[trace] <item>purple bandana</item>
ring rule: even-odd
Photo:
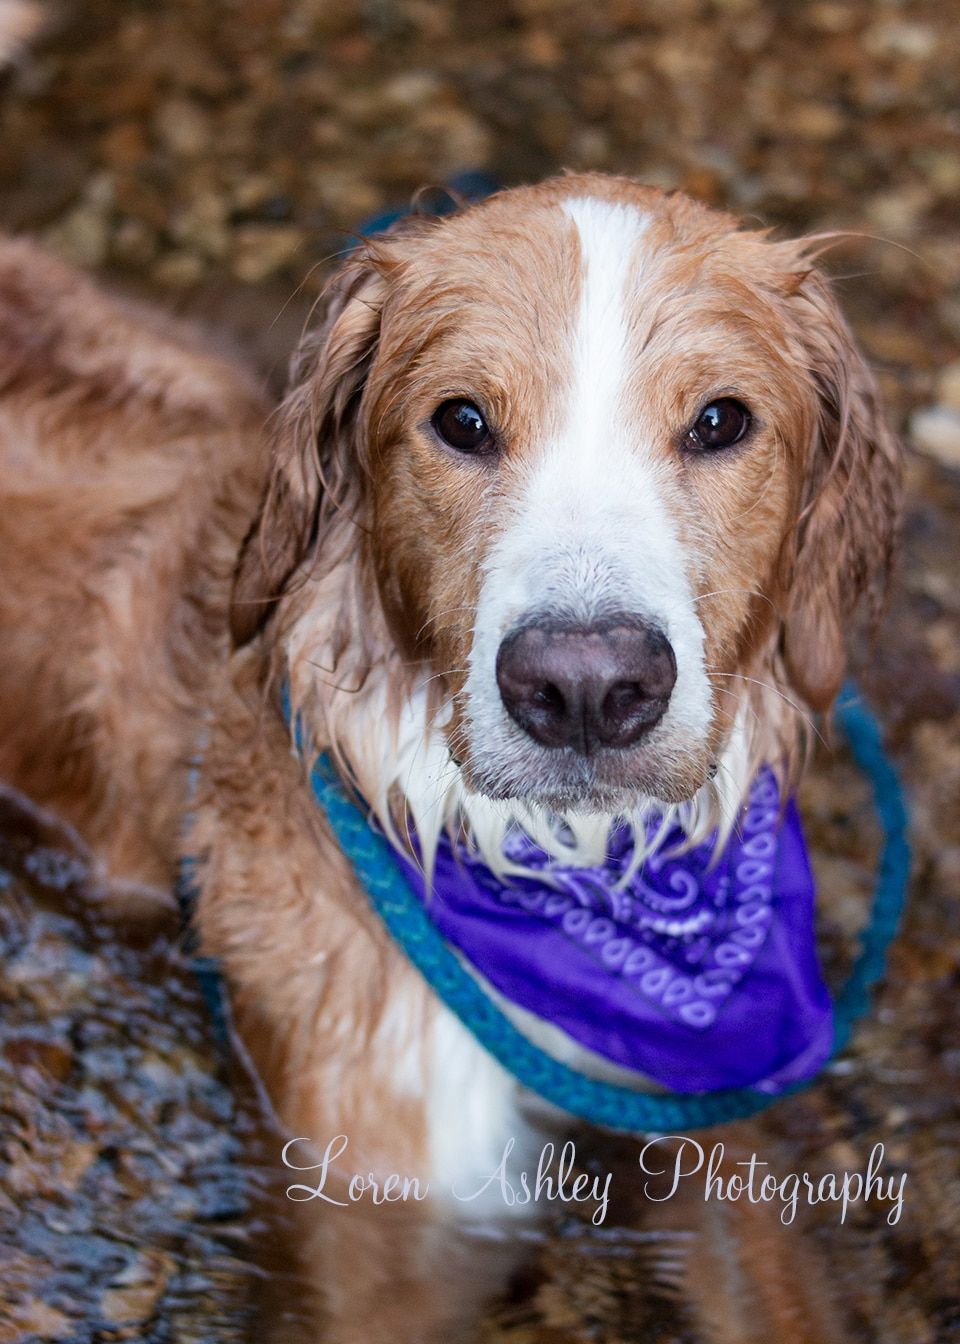
[[[735,831],[715,865],[710,841],[671,858],[684,836],[675,829],[623,887],[618,887],[633,851],[628,827],[611,833],[606,864],[590,868],[563,867],[519,831],[506,842],[506,857],[544,874],[544,878],[496,878],[479,858],[441,838],[427,910],[442,934],[486,980],[509,1000],[560,1028],[576,1041],[617,1064],[682,1093],[748,1086],[772,1093],[813,1076],[830,1056],[833,1039],[832,1006],[819,970],[814,941],[814,887],[797,809],[791,800],[780,819],[777,785],[766,769],[756,779]],[[423,876],[411,861],[402,862],[419,898],[426,898]]]

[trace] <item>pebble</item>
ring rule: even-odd
[[[181,251],[167,253],[156,261],[150,269],[150,274],[153,281],[163,288],[183,289],[195,285],[203,278],[205,271],[203,259],[194,253]]]
[[[191,252],[197,252],[211,259],[219,259],[225,256],[230,248],[231,237],[227,222],[227,200],[222,194],[208,189],[200,193],[171,219],[170,233],[180,246]]]
[[[239,227],[234,232],[234,248],[231,260],[232,273],[241,281],[252,284],[262,281],[291,265],[303,252],[307,236],[304,230],[294,226],[250,224]]]
[[[941,370],[936,380],[936,389],[938,402],[943,406],[960,414],[960,360],[956,360]]]
[[[275,179],[266,173],[245,175],[234,187],[232,193],[232,204],[234,209],[242,213],[257,212],[270,200],[281,194],[279,186]]]
[[[377,90],[376,97],[378,101],[388,105],[392,104],[399,109],[417,108],[436,99],[442,89],[442,82],[436,72],[425,70],[415,70],[402,73],[388,80]]]
[[[947,406],[932,406],[914,413],[910,421],[910,435],[916,445],[949,467],[960,468],[960,409]]]
[[[127,218],[118,222],[111,243],[111,258],[120,263],[136,267],[145,267],[152,261],[160,244],[155,230],[141,220],[134,218]]]
[[[368,215],[375,213],[382,203],[382,197],[364,175],[358,166],[328,167],[321,164],[312,171],[312,184],[317,197],[329,211],[331,216],[341,228],[353,228]]]
[[[918,61],[929,58],[935,52],[938,42],[937,32],[933,27],[919,23],[903,21],[890,21],[877,24],[868,30],[865,36],[865,47],[868,52],[881,56],[896,56]]]
[[[913,185],[879,193],[872,198],[867,207],[868,219],[882,232],[897,237],[912,236],[916,231],[920,216],[930,203],[931,194],[927,186]]]
[[[127,169],[134,168],[148,153],[148,143],[142,126],[135,121],[121,121],[110,127],[100,139],[100,151],[105,161],[112,167]]]
[[[162,104],[157,110],[154,120],[154,129],[164,146],[174,154],[188,157],[200,155],[211,145],[211,129],[209,120],[196,103],[180,98],[173,98]]]
[[[846,125],[846,120],[838,107],[822,102],[800,103],[791,110],[790,121],[791,130],[802,138],[814,141],[824,141],[829,140],[842,133]]]
[[[79,266],[92,268],[102,265],[107,257],[111,239],[110,226],[102,211],[83,203],[74,209],[44,233],[44,243],[66,260]]]
[[[960,153],[955,149],[921,149],[913,157],[927,180],[937,193],[950,198],[960,192]]]
[[[70,1318],[61,1311],[37,1297],[31,1295],[10,1305],[8,1318],[3,1330],[2,1339],[10,1344],[33,1344],[37,1341],[61,1341],[70,1338],[73,1334]]]

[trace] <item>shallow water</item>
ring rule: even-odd
[[[242,1161],[252,1120],[230,1087],[194,977],[169,928],[140,929],[135,940],[97,917],[96,893],[82,849],[12,797],[0,801],[0,909],[3,971],[0,977],[0,1091],[3,1125],[0,1213],[0,1297],[5,1309],[4,1339],[244,1339],[249,1271],[246,1261],[250,1198],[257,1174]]]

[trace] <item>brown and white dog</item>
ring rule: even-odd
[[[335,1231],[327,1248],[349,1272],[330,1306],[336,1338],[450,1338],[450,1301],[423,1290],[427,1275],[446,1258],[444,1193],[492,1172],[511,1137],[520,1153],[533,1141],[519,1088],[441,1005],[385,934],[320,816],[278,705],[284,681],[317,750],[327,750],[399,846],[412,820],[428,858],[442,827],[466,834],[496,870],[506,829],[516,822],[570,863],[597,861],[614,816],[635,822],[667,803],[692,836],[727,826],[761,760],[790,775],[802,756],[804,715],[829,708],[844,674],[846,630],[862,599],[875,606],[888,570],[901,485],[898,448],[882,420],[872,379],[814,259],[826,241],[777,242],[683,196],[590,174],[505,192],[450,218],[412,220],[356,249],[330,286],[324,319],[296,353],[291,390],[273,424],[271,477],[237,565],[229,620],[236,652],[218,670],[190,847],[200,863],[199,929],[206,950],[222,958],[239,1026],[288,1131],[318,1143],[347,1134],[352,1172],[417,1175],[438,1194],[414,1212],[416,1232],[388,1251],[372,1229]],[[9,541],[3,568],[35,594],[18,607],[6,592],[0,619],[33,632],[4,668],[21,739],[27,714],[46,726],[51,698],[72,702],[29,667],[68,668],[70,654],[42,627],[79,585],[96,596],[102,622],[88,637],[117,673],[144,665],[136,634],[170,621],[199,583],[215,608],[222,565],[208,585],[200,558],[235,535],[221,518],[227,486],[256,478],[255,398],[230,380],[177,404],[165,457],[127,449],[144,500],[139,526],[180,563],[153,561],[128,534],[107,539],[112,500],[90,523],[109,551],[109,587],[88,586],[104,568],[84,541],[60,572],[52,530],[71,532],[71,499],[45,504],[54,528]],[[87,405],[77,398],[77,424],[54,420],[57,466],[82,462],[91,484],[108,465],[97,445],[114,432],[109,401],[76,443]],[[192,718],[176,722],[180,762],[188,756],[202,674],[167,662]],[[98,365],[98,386],[116,377],[135,399],[148,375],[128,332],[126,363]],[[250,455],[200,456],[188,437],[202,426],[244,438]],[[168,774],[167,810],[182,808],[183,772],[141,743],[135,759]],[[37,378],[6,416],[42,417],[51,382]],[[109,684],[91,714],[138,718]],[[90,338],[77,313],[63,312],[64,338],[82,348]],[[50,448],[37,429],[23,452],[30,473]],[[151,499],[147,481],[174,482],[179,501]],[[97,839],[99,795],[77,814]],[[21,340],[40,317],[24,292]],[[143,566],[153,566],[152,597],[132,585]],[[118,787],[139,807],[138,785],[127,775]],[[197,650],[216,665],[215,635]],[[390,1295],[404,1283],[406,1317]],[[149,676],[133,693],[152,704]]]

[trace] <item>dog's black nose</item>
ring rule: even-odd
[[[602,748],[624,748],[630,746],[663,717],[676,679],[676,662],[672,647],[662,631],[640,620],[617,618],[589,627],[552,624],[529,624],[507,634],[498,651],[496,675],[503,704],[514,721],[537,742],[548,747],[570,747],[585,755]]]

